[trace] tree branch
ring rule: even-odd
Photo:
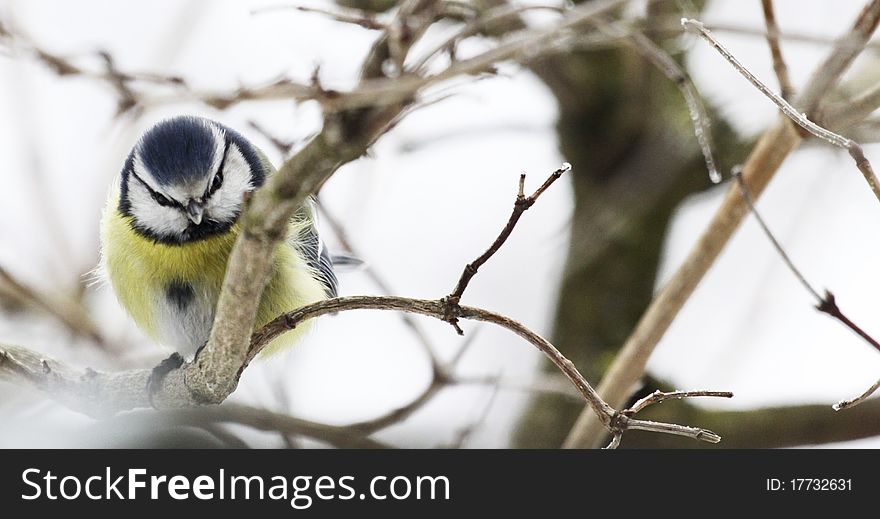
[[[767,31],[766,38],[770,50],[774,69],[779,83],[782,98],[788,101],[792,98],[794,91],[789,75],[787,66],[782,54],[780,44],[780,32],[776,21],[773,3],[773,0],[762,0],[762,7]]]
[[[387,29],[387,25],[377,19],[376,13],[364,10],[349,8],[338,8],[334,10],[323,9],[314,7],[291,5],[274,5],[272,6],[266,6],[252,10],[250,14],[257,15],[271,13],[282,10],[295,10],[301,12],[319,14],[339,22],[356,25],[369,30],[383,30]]]
[[[690,77],[672,57],[644,34],[635,30],[626,31],[611,23],[596,23],[595,25],[601,32],[625,39],[639,54],[649,61],[671,81],[678,87],[685,100],[694,130],[695,135],[705,161],[710,180],[716,184],[722,182],[722,177],[717,167],[714,155],[711,133],[711,123],[701,97]]]
[[[880,388],[880,379],[860,395],[852,399],[847,400],[843,400],[832,406],[835,411],[851,408],[864,402]]]
[[[254,334],[243,368],[274,338],[308,320],[326,314],[362,309],[403,311],[446,320],[450,315],[456,318],[493,323],[518,335],[542,352],[571,382],[607,427],[620,431],[635,429],[683,435],[707,441],[718,441],[719,437],[710,431],[681,425],[650,422],[626,418],[621,420],[618,412],[605,403],[569,360],[546,340],[520,323],[508,317],[480,308],[450,304],[444,300],[426,300],[387,296],[355,296],[335,298],[308,305],[278,317]],[[119,411],[148,406],[149,400],[145,387],[151,370],[136,370],[118,373],[104,373],[91,370],[77,371],[57,361],[17,347],[0,346],[0,375],[17,379],[42,390],[65,405],[94,416],[105,416]],[[184,393],[178,401],[165,401],[170,406],[187,408],[199,405]]]
[[[690,402],[676,402],[652,407],[644,412],[649,419],[680,423],[684,422],[699,423],[711,429],[724,431],[723,448],[779,448],[826,444],[874,437],[880,434],[880,399],[874,398],[843,413],[836,413],[825,403],[775,406],[740,410],[727,410],[706,408]],[[622,447],[629,448],[689,448],[710,446],[706,442],[695,443],[668,435],[630,433]]]
[[[472,262],[466,265],[454,290],[447,296],[448,300],[454,304],[460,300],[469,283],[480,267],[488,261],[503,245],[512,232],[522,214],[536,202],[539,196],[563,174],[571,169],[570,163],[564,163],[562,167],[553,172],[544,183],[531,195],[526,197],[524,193],[524,184],[526,175],[522,174],[520,178],[518,195],[514,204],[514,208],[504,228],[489,248],[480,256]],[[460,335],[461,330],[457,329]]]
[[[454,294],[437,300],[427,300],[388,296],[367,296],[339,297],[310,304],[278,317],[250,336],[244,351],[238,352],[235,336],[243,331],[240,320],[229,323],[217,318],[208,344],[193,361],[168,374],[153,397],[145,385],[151,371],[140,370],[118,373],[101,373],[89,369],[79,372],[57,361],[43,357],[22,348],[0,346],[0,376],[11,377],[41,389],[64,404],[92,415],[100,416],[158,403],[158,407],[185,408],[207,403],[220,403],[234,390],[244,369],[272,340],[308,320],[325,314],[362,309],[403,311],[435,318],[455,324],[460,319],[488,322],[512,331],[541,351],[563,374],[579,392],[607,428],[619,435],[628,428],[682,435],[716,443],[721,437],[708,430],[674,424],[651,422],[630,418],[635,411],[622,415],[604,401],[569,360],[544,338],[509,317],[479,308],[460,305],[459,299],[473,274],[460,281]],[[571,167],[566,164],[557,170],[529,197],[524,196],[524,176],[520,177],[518,197],[513,213],[498,239],[474,264],[482,265],[498,250],[512,231],[520,217],[559,176]],[[409,405],[378,419],[355,425],[355,429],[367,434],[407,416],[439,389],[434,385],[443,383],[443,376],[435,372],[433,385]],[[227,308],[226,312],[236,312],[253,323],[253,309],[243,308]],[[244,261],[253,261],[251,248],[246,248]],[[254,287],[247,285],[236,290],[247,290],[254,295]],[[227,271],[236,276],[232,261]],[[254,273],[245,266],[240,272]],[[232,291],[236,296],[241,297],[242,291]],[[263,246],[264,241],[257,241],[256,246]],[[224,293],[229,294],[229,289],[224,285]],[[250,210],[244,215],[254,217]]]
[[[74,300],[67,298],[49,297],[37,291],[18,280],[4,268],[0,265],[0,286],[3,290],[19,300],[30,304],[42,310],[56,319],[74,334],[88,339],[98,347],[105,350],[109,347],[107,341],[103,336],[84,308]]]
[[[860,145],[851,139],[844,137],[824,128],[813,122],[806,116],[769,88],[736,59],[721,43],[716,40],[703,24],[695,20],[683,19],[681,24],[688,30],[696,32],[704,38],[747,79],[763,94],[776,104],[784,114],[806,131],[815,136],[833,145],[847,150],[855,162],[857,167],[864,177],[875,196],[880,202],[880,182],[877,178],[870,163],[866,157]]]
[[[742,179],[741,171],[736,170],[733,175],[739,185],[744,199],[763,232],[788,268],[795,276],[801,284],[814,297],[816,310],[826,314],[837,320],[858,335],[880,353],[880,343],[843,313],[837,304],[835,296],[827,288],[822,297],[819,293],[794,264],[788,254],[776,238],[755,206],[748,188]]]
[[[650,406],[671,399],[680,399],[696,397],[709,397],[732,398],[734,393],[728,392],[706,391],[680,391],[664,392],[657,390],[638,401],[628,408],[620,412],[616,422],[624,421],[632,429],[650,430],[632,424],[631,417]],[[686,434],[678,431],[667,431],[671,434],[699,439],[712,443],[719,443],[721,438],[706,429],[694,429]],[[619,426],[611,425],[612,440],[606,449],[615,449],[620,445],[622,437],[622,430]],[[647,423],[656,424],[656,422],[642,422]]]
[[[654,349],[697,286],[748,213],[748,207],[736,186],[730,186],[720,207],[684,262],[656,296],[615,358],[598,388],[601,395],[613,406],[618,407],[624,404],[632,389],[644,374],[647,361]],[[796,103],[806,113],[812,112],[866,45],[880,20],[880,0],[871,0],[862,11],[850,31],[839,39],[826,59],[817,67]],[[782,119],[762,135],[745,164],[743,170],[744,179],[753,195],[759,197],[783,161],[803,138],[793,127],[789,119]],[[565,442],[566,447],[597,447],[601,445],[604,427],[590,413],[582,412]]]
[[[566,16],[555,26],[532,31],[522,31],[491,49],[466,60],[453,60],[449,66],[434,74],[421,74],[419,69],[411,73],[401,68],[409,49],[441,13],[437,9],[437,2],[425,0],[407,0],[399,7],[393,20],[387,25],[365,61],[362,80],[353,90],[343,91],[324,88],[318,81],[304,82],[281,78],[255,86],[243,86],[233,91],[193,90],[181,77],[147,73],[125,73],[116,68],[111,57],[105,53],[97,53],[104,63],[104,70],[96,71],[83,67],[66,57],[46,52],[22,36],[5,29],[0,33],[0,44],[13,49],[15,42],[59,75],[86,77],[100,81],[112,87],[118,96],[119,112],[147,109],[187,100],[197,100],[218,109],[225,109],[239,102],[254,100],[292,99],[299,101],[313,100],[319,102],[326,114],[393,105],[407,105],[421,91],[433,85],[456,77],[493,71],[495,63],[553,51],[554,46],[571,31],[580,28],[590,20],[625,4],[628,0],[599,0],[567,10]],[[152,95],[136,87],[137,81],[170,87],[170,93]],[[397,71],[389,76],[381,69],[390,57],[396,62]]]

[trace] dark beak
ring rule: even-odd
[[[204,211],[203,205],[195,200],[196,199],[191,199],[187,205],[186,210],[188,217],[195,225],[199,225],[201,223]]]

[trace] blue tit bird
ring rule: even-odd
[[[160,122],[143,134],[131,151],[109,196],[102,218],[102,265],[119,302],[146,334],[176,352],[153,372],[158,377],[194,356],[208,340],[228,260],[239,231],[238,220],[246,194],[260,187],[275,170],[263,153],[238,132],[215,121],[191,116],[179,116]],[[315,227],[314,204],[311,200],[297,211],[288,225],[287,238],[278,247],[272,274],[258,307],[255,325],[257,329],[282,313],[337,295],[337,282],[331,258]],[[297,340],[304,332],[299,328],[278,338],[264,350],[267,354]]]

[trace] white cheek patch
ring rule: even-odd
[[[251,180],[250,166],[235,143],[230,143],[224,167],[222,185],[210,198],[206,206],[206,217],[214,221],[223,222],[230,221],[236,217],[242,203],[244,193],[254,189]]]
[[[226,136],[224,131],[216,125],[206,123],[213,136],[214,148],[213,161],[211,169],[211,172],[216,172],[223,158],[223,154],[226,142]]]
[[[135,218],[138,225],[149,230],[156,235],[168,237],[177,236],[185,231],[189,223],[188,219],[179,209],[159,205],[152,197],[147,188],[131,175],[128,181],[128,199],[130,206],[130,212]]]

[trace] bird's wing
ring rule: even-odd
[[[324,287],[328,297],[336,297],[338,292],[338,281],[333,268],[333,262],[329,253],[318,233],[316,226],[316,209],[314,200],[310,197],[302,207],[295,212],[291,220],[291,233],[288,241],[301,255],[307,262],[308,267],[312,269]],[[265,169],[267,176],[274,174],[277,170],[262,150],[256,148]]]
[[[324,286],[328,297],[336,297],[338,292],[338,281],[333,268],[333,262],[328,250],[319,235],[315,223],[316,219],[314,201],[310,198],[300,210],[296,212],[293,218],[293,226],[298,229],[290,238],[290,242],[300,253],[306,261],[308,265],[316,274],[318,279]]]

